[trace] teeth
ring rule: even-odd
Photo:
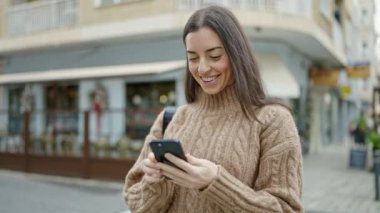
[[[216,79],[216,76],[211,76],[209,77],[201,77],[202,80],[208,82],[213,80]]]

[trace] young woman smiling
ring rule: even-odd
[[[163,112],[158,116],[146,138],[145,144],[137,161],[127,175],[124,190],[124,197],[130,209],[134,212],[303,212],[301,199],[302,185],[302,155],[297,131],[290,111],[282,105],[268,99],[263,89],[260,74],[247,39],[234,15],[227,9],[217,6],[211,6],[195,12],[188,21],[184,29],[183,38],[187,55],[186,87],[185,92],[188,104],[179,107],[163,136],[162,132]],[[187,162],[167,153],[164,157],[179,168],[158,162],[148,146],[149,142],[163,137],[179,139],[186,153]]]
[[[222,43],[217,34],[209,27],[203,27],[197,31],[189,34],[186,36],[185,41],[187,50],[188,68],[194,78],[201,87],[204,92],[211,95],[217,94],[227,86],[232,84],[233,82],[231,67],[228,56],[225,51]]]

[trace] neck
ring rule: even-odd
[[[200,87],[197,99],[195,103],[196,106],[198,110],[202,110],[223,111],[227,112],[230,111],[237,111],[241,110],[241,107],[234,88],[232,84],[231,86],[228,86],[220,92],[214,95],[206,94]]]

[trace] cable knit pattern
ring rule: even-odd
[[[256,110],[257,116],[261,122],[251,121],[245,117],[232,86],[217,95],[207,95],[202,93],[196,102],[179,107],[165,133],[165,138],[175,138],[180,140],[185,151],[190,153],[196,157],[208,159],[218,165],[218,176],[202,191],[184,188],[174,184],[165,179],[155,184],[146,183],[142,179],[141,163],[149,151],[148,144],[153,138],[161,138],[162,112],[157,118],[150,131],[140,156],[127,176],[124,191],[124,196],[128,205],[133,212],[303,212],[301,199],[302,185],[302,158],[300,144],[297,131],[292,116],[288,110],[278,105],[269,105]]]

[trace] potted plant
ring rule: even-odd
[[[380,185],[379,181],[380,173],[380,133],[379,135],[376,131],[372,131],[368,134],[366,143],[372,144],[373,148],[373,169],[375,177],[375,190],[376,188],[375,198],[376,200],[380,200]]]
[[[349,164],[350,168],[361,169],[366,169],[367,165],[367,155],[368,157],[367,145],[365,144],[367,133],[367,129],[363,128],[361,128],[359,124],[355,124],[355,128],[351,128],[350,133],[351,133],[352,141],[354,143],[351,144],[349,158]]]
[[[374,155],[376,151],[379,152],[380,150],[380,134],[375,131],[370,131],[368,135],[367,134],[367,138],[366,143],[368,144],[372,144],[374,153]]]
[[[373,163],[373,168],[375,171],[375,168],[377,165],[374,165],[377,163],[379,167],[380,169],[380,134],[373,130],[369,132],[366,138],[366,143],[372,145],[372,149]]]

